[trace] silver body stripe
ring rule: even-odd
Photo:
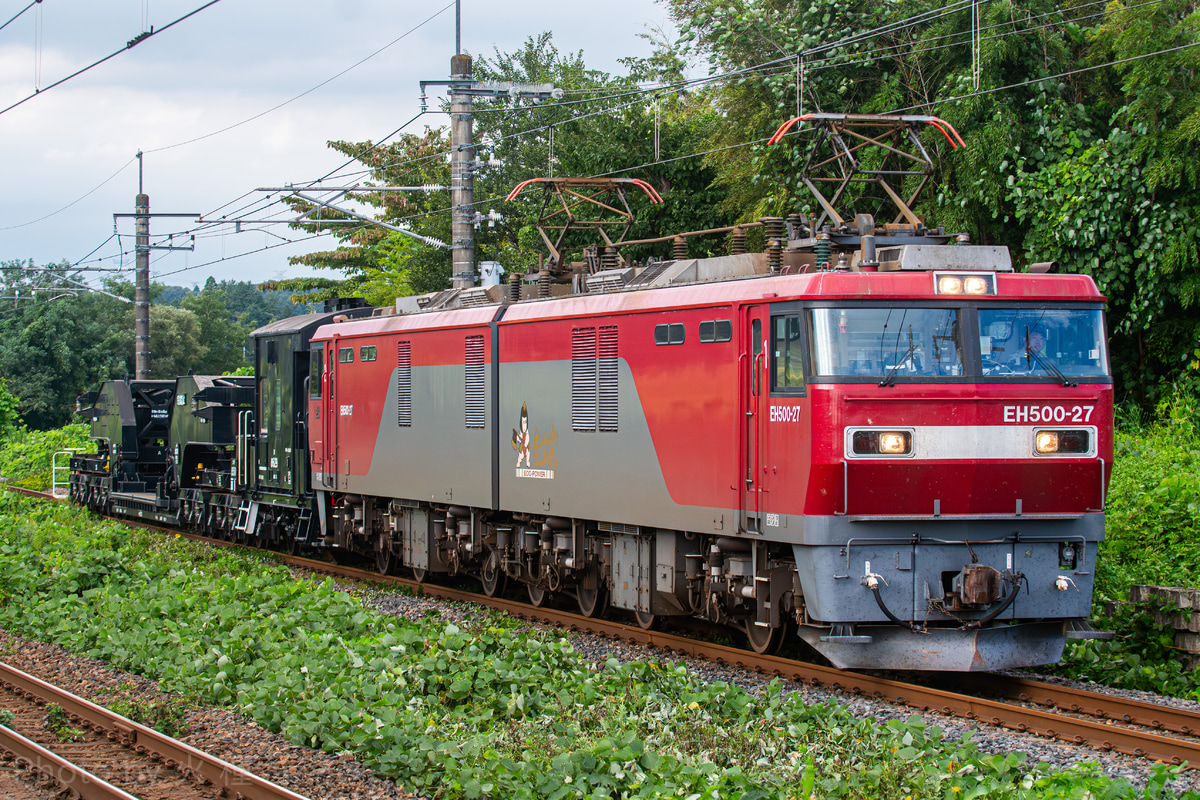
[[[876,461],[893,460],[1017,460],[1051,458],[1095,458],[1097,450],[1097,428],[1093,426],[1051,423],[1047,425],[943,426],[872,426],[868,427],[858,426],[846,428],[845,451],[847,459]],[[913,451],[912,455],[891,457],[854,455],[852,448],[852,433],[857,430],[905,430],[913,432]],[[1088,452],[1057,455],[1036,455],[1034,451],[1035,431],[1046,430],[1085,430],[1090,433]]]

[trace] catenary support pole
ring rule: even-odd
[[[468,288],[475,285],[474,252],[474,216],[473,193],[474,157],[473,136],[473,97],[468,94],[456,94],[452,86],[450,93],[451,136],[452,276],[452,288]],[[453,81],[470,81],[472,77],[472,60],[469,55],[457,54],[451,58],[451,77]]]
[[[150,253],[149,240],[149,199],[147,194],[140,193],[136,196],[135,209],[136,259],[135,312],[135,377],[139,380],[146,380],[150,378],[150,337],[149,314],[150,307],[149,288],[149,257]]]

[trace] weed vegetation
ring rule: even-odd
[[[45,431],[34,431],[15,425],[0,441],[0,473],[8,482],[21,487],[41,491],[50,491],[54,478],[52,471],[54,454],[74,449],[95,453],[95,446],[90,439],[88,425],[84,423],[75,423],[60,429]],[[60,456],[61,466],[68,467],[67,456]],[[65,482],[66,476],[65,472],[57,477]],[[0,411],[4,396],[0,393]]]
[[[189,704],[206,703],[235,707],[294,742],[351,754],[415,790],[446,797],[600,797],[765,798],[852,797],[943,798],[1172,797],[1165,783],[1178,768],[1160,768],[1145,792],[1108,780],[1087,764],[1065,771],[979,753],[969,740],[948,743],[918,718],[882,724],[856,719],[834,704],[807,706],[778,683],[758,697],[732,685],[701,683],[679,666],[655,662],[595,664],[576,655],[566,641],[498,617],[465,628],[430,618],[417,622],[379,616],[328,583],[297,582],[266,553],[230,553],[97,520],[85,512],[4,493],[0,497],[0,626],[151,677],[182,696],[160,707],[128,707],[127,714],[175,730]],[[1125,413],[1120,419],[1105,541],[1098,559],[1097,612],[1118,639],[1072,643],[1058,672],[1113,684],[1200,698],[1200,682],[1172,658],[1171,635],[1120,602],[1134,583],[1190,584],[1200,562],[1200,403],[1187,393],[1175,393],[1151,420]],[[49,432],[9,431],[0,447],[0,471],[11,483],[49,489],[52,452],[88,444],[84,425]]]
[[[1152,614],[1128,606],[1129,587],[1136,584],[1195,587],[1200,565],[1200,401],[1194,392],[1179,389],[1166,395],[1152,418],[1147,419],[1131,410],[1118,414],[1113,473],[1107,500],[1106,539],[1099,551],[1094,615],[1100,626],[1118,633],[1113,641],[1084,640],[1069,643],[1061,664],[1048,671],[1110,685],[1200,699],[1200,681],[1195,670],[1185,670],[1177,660],[1172,630],[1156,625]]]
[[[405,785],[436,797],[566,797],[793,798],[798,797],[993,798],[1139,797],[1143,793],[1125,784],[1113,784],[1085,765],[1065,772],[1023,763],[1022,756],[981,754],[970,741],[942,742],[939,728],[926,728],[919,718],[882,724],[855,718],[833,703],[807,706],[778,683],[758,697],[730,684],[700,682],[680,666],[655,662],[596,664],[577,655],[565,640],[498,617],[465,628],[430,617],[417,622],[379,616],[330,584],[294,580],[266,554],[222,552],[180,539],[104,523],[79,510],[8,494],[0,498],[0,626],[148,676],[192,701],[235,707],[293,741],[355,756]],[[1171,797],[1163,786],[1176,769],[1162,767],[1144,796]]]

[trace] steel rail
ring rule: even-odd
[[[968,694],[901,682],[863,673],[851,672],[711,643],[543,607],[539,608],[501,598],[489,598],[472,592],[408,580],[369,571],[289,555],[284,561],[300,568],[362,580],[393,582],[419,588],[427,596],[448,600],[481,603],[526,620],[636,643],[664,651],[714,661],[781,677],[812,686],[821,686],[935,712],[980,721],[1014,730],[1176,764],[1200,767],[1200,742],[1112,724],[1116,721],[1184,732],[1200,731],[1200,714],[1112,696],[1044,684],[990,675],[975,689],[993,692],[993,680],[997,687],[1010,687],[1016,699],[1105,718],[1100,722],[991,700]]]
[[[974,691],[984,691],[1019,701],[1110,720],[1114,722],[1141,726],[1194,736],[1200,733],[1200,712],[1160,705],[1132,699],[1003,675],[989,675],[986,683],[978,687]]]
[[[17,761],[19,767],[33,771],[52,781],[61,789],[82,800],[139,800],[132,795],[109,783],[5,726],[0,725],[0,751],[11,753]]]
[[[304,797],[238,767],[56,687],[0,661],[0,685],[30,697],[36,697],[61,707],[69,717],[143,754],[148,754],[190,778],[211,785],[228,797],[239,797],[245,800],[306,800]]]
[[[1200,768],[1200,742],[1122,727],[1119,723],[1189,734],[1200,732],[1200,713],[1120,697],[993,674],[972,682],[960,675],[954,684],[971,692],[989,692],[1020,701],[1099,718],[1098,722],[982,698],[966,693],[933,688],[753,652],[628,625],[466,591],[297,556],[279,555],[286,564],[314,572],[365,581],[400,584],[434,598],[485,605],[526,620],[643,645],[670,653],[700,658],[786,678],[807,685],[838,690],[983,722],[1107,750]],[[172,531],[190,539],[223,545],[231,544],[189,532]],[[26,494],[54,499],[50,495],[9,487]],[[121,521],[148,527],[156,527],[129,519]]]

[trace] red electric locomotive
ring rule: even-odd
[[[756,651],[776,649],[791,629],[838,667],[979,670],[1054,662],[1067,636],[1085,636],[1112,452],[1112,393],[1101,296],[1088,276],[1013,273],[1006,249],[969,245],[911,219],[878,226],[864,214],[848,225],[829,208],[820,220],[792,220],[789,237],[770,237],[769,252],[635,267],[610,260],[575,270],[568,295],[506,303],[500,288],[443,294],[421,311],[328,324],[314,333],[308,423],[310,456],[326,545],[334,552],[375,553],[379,569],[476,575],[490,594],[518,580],[536,605],[566,594],[589,616],[611,606],[629,611],[646,628],[671,615],[697,616],[743,628]],[[927,118],[906,118],[893,126],[903,134]],[[859,118],[824,121],[836,132]],[[545,280],[525,294],[547,293]]]

